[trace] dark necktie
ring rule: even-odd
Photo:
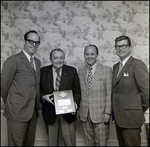
[[[57,75],[55,85],[55,90],[58,91],[59,90],[60,80],[60,69],[56,69]]]
[[[35,74],[35,71],[36,73],[34,66],[33,59],[34,58],[30,57],[30,63]]]
[[[92,67],[88,67],[88,71],[87,82],[87,90],[89,94],[89,92],[91,87],[92,77]]]
[[[120,62],[119,67],[118,73],[117,76],[117,78],[123,66],[122,62]]]

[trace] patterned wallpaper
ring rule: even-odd
[[[1,70],[5,60],[10,56],[19,52],[23,49],[23,37],[26,32],[32,29],[36,30],[41,37],[41,44],[36,55],[41,61],[43,67],[50,64],[49,58],[49,54],[52,49],[56,48],[60,48],[64,50],[66,54],[66,64],[71,65],[77,68],[77,70],[84,65],[84,57],[83,52],[85,46],[92,43],[98,46],[100,55],[99,56],[98,61],[105,65],[112,67],[119,59],[115,52],[114,46],[114,42],[115,38],[121,35],[126,35],[130,37],[132,42],[133,50],[132,52],[133,56],[142,60],[146,63],[146,64],[149,69],[149,1],[1,1]],[[1,106],[2,110],[4,107],[2,99],[1,100]]]
[[[36,30],[41,37],[41,44],[36,55],[41,61],[43,67],[50,64],[49,58],[49,54],[52,49],[56,48],[60,48],[64,50],[66,54],[66,64],[74,66],[78,69],[83,66],[84,62],[83,50],[85,46],[91,43],[97,45],[99,49],[100,54],[98,60],[100,62],[111,67],[116,63],[119,59],[115,52],[114,43],[115,38],[121,35],[126,35],[130,37],[132,42],[133,48],[132,52],[133,56],[142,60],[146,63],[146,64],[149,69],[149,1],[1,1],[1,69],[3,64],[7,57],[20,52],[23,48],[23,35],[28,31],[32,29]]]

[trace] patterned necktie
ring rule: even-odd
[[[33,69],[34,73],[36,72],[34,66],[33,59],[34,58],[30,57],[30,63]]]
[[[123,66],[122,62],[120,62],[119,67],[118,73],[117,76],[117,78]]]
[[[87,89],[88,93],[89,93],[91,85],[92,79],[92,67],[88,67],[88,71],[87,82]]]
[[[57,75],[55,85],[55,90],[58,91],[59,90],[60,80],[60,69],[56,69]]]

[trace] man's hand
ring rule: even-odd
[[[4,109],[5,105],[5,104],[2,97],[1,98],[1,108]]]
[[[111,115],[109,114],[105,114],[105,118],[104,123],[109,123],[111,118]]]
[[[49,102],[54,105],[54,101],[53,103],[54,99],[53,96],[53,92],[52,94],[48,94],[43,96],[42,99],[48,102]]]
[[[77,111],[78,106],[77,106],[76,102],[74,102],[75,104],[75,108]]]

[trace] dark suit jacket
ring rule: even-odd
[[[71,90],[73,91],[74,101],[75,101],[78,106],[81,98],[81,94],[79,80],[77,72],[75,68],[70,66],[64,65],[63,65],[62,69],[62,73],[61,77],[60,86],[59,90]],[[41,73],[40,90],[40,96],[42,99],[42,96],[47,94],[51,94],[54,92],[53,81],[53,76],[52,65],[48,66],[41,68]],[[45,101],[44,104],[42,100],[41,99],[42,105],[42,112],[43,118],[47,124],[52,124],[54,123],[56,118],[55,109],[54,105]],[[76,114],[74,115],[71,113],[67,113],[69,114],[63,114],[63,116],[66,120],[69,124],[70,123],[76,120]]]
[[[27,58],[23,52],[21,50],[21,52],[8,58],[5,62],[3,66],[2,72],[1,83],[1,95],[5,103],[5,105],[4,116],[9,119],[13,121],[17,121],[24,122],[28,121],[32,116],[34,108],[34,105],[36,105],[36,109],[38,110],[39,105],[40,91],[39,93],[40,75],[40,61],[36,58],[35,57],[36,70],[36,74],[34,74],[34,72]]]
[[[115,64],[113,68],[113,82],[112,101],[113,115],[117,124],[121,127],[126,128],[138,128],[142,126],[145,120],[144,113],[148,108],[149,106],[149,76],[147,68],[145,64],[140,60],[136,59],[131,56],[124,66],[117,79],[116,78],[118,70],[119,64],[120,63]]]

